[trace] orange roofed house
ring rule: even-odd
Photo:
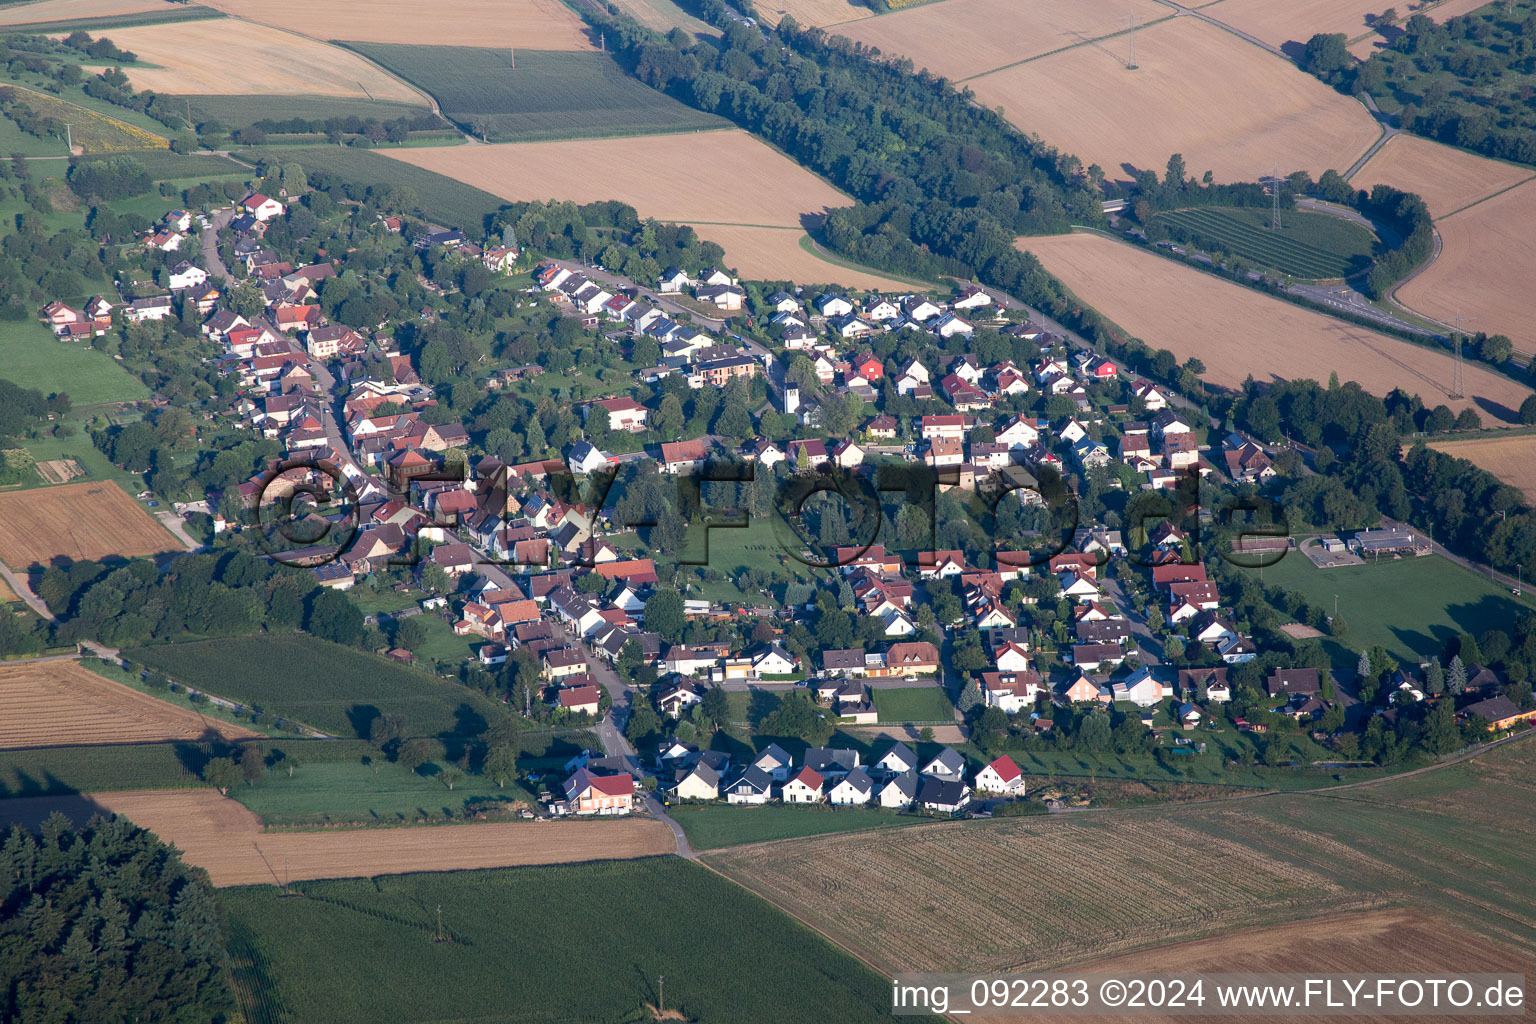
[[[632,776],[628,774],[601,776],[589,773],[585,768],[580,768],[565,782],[565,795],[570,813],[584,815],[615,815],[628,814],[633,810],[634,784]]]

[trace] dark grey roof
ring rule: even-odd
[[[967,796],[967,790],[963,783],[956,781],[945,781],[930,777],[925,777],[918,798],[924,804],[940,806],[954,806],[963,802]]]

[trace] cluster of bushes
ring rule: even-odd
[[[143,164],[130,156],[120,155],[100,159],[72,162],[67,175],[69,188],[83,199],[124,199],[145,194],[153,188],[153,179]]]

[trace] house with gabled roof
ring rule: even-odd
[[[803,767],[784,783],[780,794],[784,803],[821,803],[824,799],[824,777],[808,766]]]
[[[784,781],[792,768],[792,758],[778,743],[770,743],[751,761],[751,766],[762,771],[775,781]]]
[[[1009,756],[1003,754],[977,772],[975,787],[977,792],[991,795],[1011,797],[1023,797],[1025,793],[1025,778],[1020,768]]]
[[[944,779],[962,779],[965,773],[966,764],[963,756],[950,747],[945,747],[922,768],[922,775]]]
[[[827,794],[828,800],[831,804],[845,806],[860,806],[869,803],[874,791],[874,782],[866,771],[861,767],[856,767],[831,787]]]
[[[970,799],[970,788],[960,779],[942,779],[932,776],[925,776],[916,800],[926,812],[955,814],[964,808]]]
[[[769,774],[752,764],[744,769],[739,777],[728,785],[725,792],[727,803],[733,805],[763,805],[771,798],[773,779]]]
[[[909,807],[915,802],[922,783],[922,777],[914,770],[910,770],[891,776],[878,791],[878,803],[884,809],[903,810]]]

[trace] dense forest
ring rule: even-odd
[[[1413,14],[1399,27],[1393,10],[1377,19],[1390,43],[1361,64],[1353,61],[1342,34],[1314,36],[1307,45],[1302,67],[1345,92],[1371,95],[1409,131],[1498,158],[1536,166],[1536,4],[1530,0],[1504,0],[1438,24],[1425,14]]]
[[[234,1006],[223,969],[226,937],[223,913],[205,873],[184,864],[174,850],[125,819],[97,817],[78,830],[57,813],[35,834],[14,826],[0,845],[0,1020],[20,1024],[77,1021],[105,1024],[152,1021],[198,1024],[226,1019]]]

